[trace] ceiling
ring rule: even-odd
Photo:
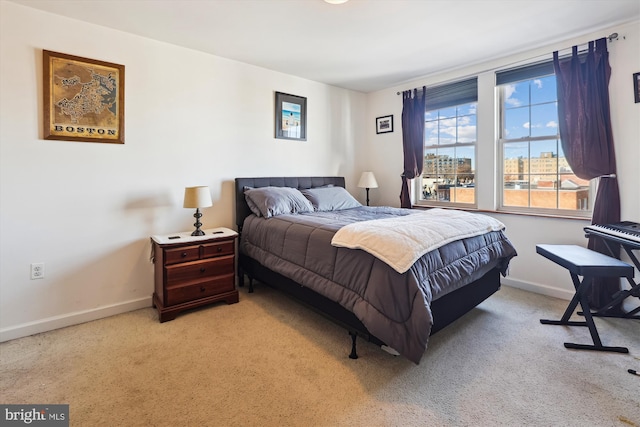
[[[332,5],[319,0],[10,0],[15,3],[111,28],[343,88],[366,92],[388,88],[416,78],[498,58],[631,21],[640,19],[640,0],[351,0],[341,5]]]

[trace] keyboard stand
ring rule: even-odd
[[[611,314],[607,312],[617,305],[621,305],[624,300],[629,297],[636,297],[640,300],[640,282],[635,282],[633,276],[626,278],[631,288],[626,290],[621,290],[612,295],[612,301],[592,314],[593,316],[602,317],[627,318],[634,319],[640,319],[640,315],[636,314],[640,312],[640,306],[633,309],[628,312],[620,314]],[[615,253],[612,245],[619,245],[625,251],[636,268],[640,271],[640,263],[633,250],[640,250],[637,244],[633,244],[621,238],[592,230],[586,229],[587,237],[591,236],[601,238],[605,244],[611,256],[615,257]]]
[[[536,252],[557,264],[569,270],[576,292],[560,320],[552,320],[540,319],[541,324],[573,326],[588,326],[594,345],[586,344],[564,343],[565,348],[571,349],[605,351],[621,353],[629,353],[628,348],[622,347],[603,346],[598,333],[588,302],[588,291],[595,277],[633,277],[634,271],[632,266],[615,258],[575,245],[542,245],[536,245]],[[570,321],[569,319],[579,303],[581,306],[585,321]],[[582,282],[577,276],[583,276]]]

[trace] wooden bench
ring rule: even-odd
[[[603,346],[595,325],[588,301],[588,291],[595,277],[619,277],[634,278],[634,268],[630,265],[619,260],[583,247],[574,245],[558,245],[540,244],[535,246],[537,253],[559,265],[569,270],[576,292],[560,320],[540,320],[541,324],[579,326],[588,326],[594,345],[568,343],[564,343],[564,347],[572,349],[606,351],[624,353],[628,353],[628,349],[624,347],[615,347]],[[585,321],[569,321],[579,302],[581,306]],[[583,276],[582,282],[577,276]]]

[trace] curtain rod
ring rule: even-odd
[[[531,61],[545,58],[550,54],[539,55],[539,56],[523,60],[516,61],[505,65],[499,68],[501,69],[525,62],[531,62]],[[617,32],[614,32],[605,38],[610,42],[619,40],[619,36]],[[470,76],[465,76],[467,77],[462,77],[443,82],[439,82],[438,85],[444,84],[455,81],[459,80],[463,80]],[[495,68],[490,68],[479,71],[473,74],[480,74],[489,71],[497,69]],[[400,95],[405,91],[398,91],[395,95]],[[571,47],[562,49],[558,49],[558,51],[571,49]],[[412,91],[416,89],[422,89],[420,88],[415,88],[411,89],[407,89]],[[622,35],[622,40],[626,39],[626,37]],[[588,43],[582,43],[587,45]]]

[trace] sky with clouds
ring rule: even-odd
[[[558,129],[556,82],[555,75],[542,78],[535,79],[504,86],[504,100],[505,116],[503,134],[505,140],[517,140],[521,138],[550,136],[557,135]],[[551,152],[562,155],[561,148],[556,138],[543,141],[532,141],[530,145],[530,157],[538,157],[543,152]],[[519,142],[506,144],[505,157],[512,157],[527,156],[528,143]]]
[[[535,141],[521,141],[520,138],[555,136],[558,132],[558,124],[556,94],[556,80],[554,75],[505,85],[503,98],[505,115],[502,132],[505,142],[504,158],[531,157],[539,157],[541,152],[551,152],[563,158],[562,149],[558,139],[552,138]],[[454,144],[473,143],[477,137],[476,103],[447,108],[425,113],[425,145],[434,147],[426,150],[425,154],[447,155],[451,157],[472,158],[472,167],[475,171],[475,147],[453,146]]]

